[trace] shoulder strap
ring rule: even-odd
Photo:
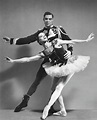
[[[67,33],[63,32],[60,27],[57,26],[58,36],[58,38],[61,38],[61,33],[65,35],[67,35]]]
[[[57,26],[58,38],[61,38],[60,28]]]

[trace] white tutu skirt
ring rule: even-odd
[[[68,75],[72,73],[78,72],[85,69],[88,63],[89,63],[90,57],[88,56],[82,56],[78,55],[80,56],[73,56],[69,58],[67,64],[65,65],[64,63],[61,67],[59,66],[60,64],[53,65],[49,63],[47,63],[43,64],[44,70],[45,68],[46,73],[52,77],[60,77]]]

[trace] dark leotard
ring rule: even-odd
[[[67,59],[65,59],[65,55],[67,52],[63,47],[59,48],[57,48],[53,47],[53,51],[48,51],[47,49],[43,51],[44,55],[45,55],[45,57],[49,58],[49,62],[53,64],[52,65],[58,64],[61,63],[60,66],[63,64],[66,64],[67,63]]]

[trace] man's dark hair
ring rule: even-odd
[[[45,12],[43,16],[44,19],[46,15],[52,15],[52,18],[54,18],[54,15],[50,12]]]

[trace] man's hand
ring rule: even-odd
[[[64,56],[65,59],[69,59],[71,57],[71,53],[68,49],[67,52]]]
[[[2,38],[6,41],[4,42],[10,42],[10,38],[6,36]]]

